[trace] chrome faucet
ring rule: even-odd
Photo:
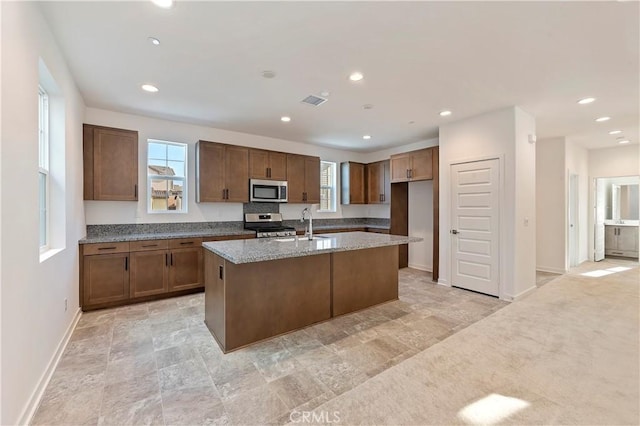
[[[313,239],[313,230],[312,217],[311,210],[308,208],[304,208],[302,212],[301,222],[304,222],[305,218],[305,214],[307,214],[308,215],[309,223],[308,227],[305,228],[305,237],[308,237],[309,241]]]

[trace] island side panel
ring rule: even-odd
[[[224,268],[225,260],[219,256],[205,249],[204,258],[205,299],[205,323],[223,350],[224,351],[226,346],[225,333],[225,300],[224,275],[221,278],[220,268]]]
[[[248,344],[329,319],[331,315],[330,305],[331,277],[330,271],[331,263],[330,253],[286,259],[241,264],[225,263],[225,290],[226,352]]]
[[[377,248],[332,253],[333,307],[333,317],[362,309],[385,302],[398,299],[398,246],[388,246]]]

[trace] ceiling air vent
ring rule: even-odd
[[[310,95],[301,101],[304,103],[306,103],[314,106],[318,106],[322,104],[327,101],[327,99],[313,95]]]

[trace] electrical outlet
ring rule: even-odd
[[[64,311],[67,312],[68,308],[68,301],[65,297],[64,302]]]

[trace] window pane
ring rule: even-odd
[[[148,158],[161,159],[166,159],[166,144],[152,143],[151,141],[148,145]]]
[[[336,200],[335,202],[336,190],[335,185],[336,163],[321,161],[321,168],[320,179],[321,189],[319,210],[335,211],[336,207]]]
[[[151,190],[149,191],[151,195],[151,211],[158,211],[167,210],[167,198],[168,180],[164,179],[151,179]]]
[[[47,241],[47,192],[47,175],[41,172],[39,174],[39,228],[40,242],[39,240],[40,247],[46,246],[48,242]]]
[[[172,161],[168,161],[168,167],[167,174],[170,176],[184,176],[185,173],[184,168],[184,162]]]
[[[168,210],[182,211],[183,189],[183,182],[180,180],[171,180],[167,182],[169,186],[168,195]]]
[[[182,146],[170,144],[167,145],[168,151],[167,159],[171,160],[184,161],[186,157],[186,146]]]

